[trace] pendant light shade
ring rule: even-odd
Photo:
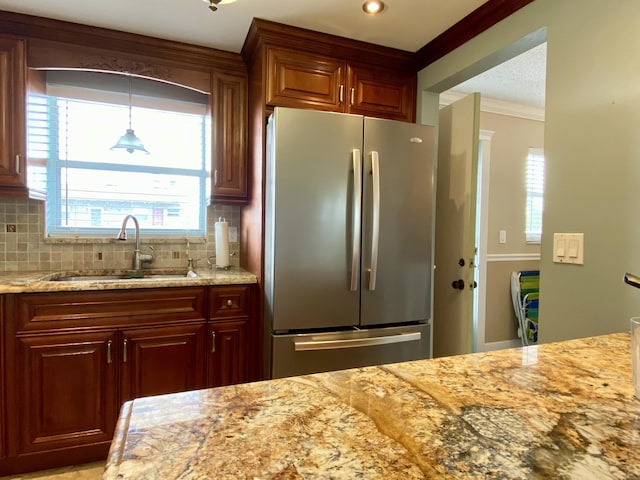
[[[149,154],[150,152],[146,150],[143,144],[134,133],[132,126],[132,96],[131,91],[132,77],[129,75],[129,127],[124,134],[110,150],[116,150],[123,149],[130,153],[137,151]]]
[[[125,149],[128,153],[132,153],[135,151],[139,151],[148,154],[150,153],[145,148],[141,141],[137,137],[132,129],[128,128],[126,132],[110,150]]]

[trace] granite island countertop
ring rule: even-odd
[[[520,479],[543,478],[566,479],[617,479],[640,478],[640,401],[634,397],[631,375],[629,334],[623,333],[515,349],[339,371],[139,399],[124,403],[104,475],[104,480],[151,479],[404,479],[442,478],[471,479]]]
[[[185,269],[177,269],[143,269],[139,271],[111,269],[78,271],[72,270],[49,272],[6,272],[0,274],[0,294],[94,290],[102,290],[144,288],[174,287],[214,285],[252,284],[258,282],[255,275],[240,268],[232,268],[225,270],[195,269],[196,277],[187,277]],[[64,281],[56,280],[65,277],[93,277],[108,275],[124,277],[117,279],[94,279],[77,281]],[[145,274],[153,276],[145,278],[136,278]]]

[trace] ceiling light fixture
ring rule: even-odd
[[[365,13],[373,15],[380,13],[385,9],[385,3],[380,0],[368,0],[364,2],[362,9]]]
[[[124,149],[129,153],[137,151],[149,154],[150,152],[146,150],[141,141],[136,137],[132,128],[132,78],[130,74],[129,77],[129,127],[124,134],[110,150],[115,150]]]
[[[220,5],[229,4],[234,2],[237,0],[203,0],[204,2],[209,3],[209,8],[211,11],[215,11],[219,8],[216,6]]]

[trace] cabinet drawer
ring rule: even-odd
[[[45,330],[65,328],[89,328],[114,327],[155,323],[205,320],[206,315],[205,288],[158,288],[152,289],[93,291],[19,294],[16,307],[17,321],[16,331],[23,333],[36,330]]]
[[[249,315],[249,296],[250,286],[234,286],[232,287],[215,287],[211,289],[210,302],[210,315],[212,319],[245,316]]]

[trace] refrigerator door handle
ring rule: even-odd
[[[371,254],[370,273],[368,290],[374,291],[376,287],[376,281],[378,257],[380,218],[380,183],[379,160],[379,156],[377,151],[371,151],[371,158],[372,186],[373,207],[372,212]]]
[[[414,341],[419,341],[421,338],[421,331],[401,334],[367,338],[345,339],[326,340],[314,341],[294,341],[295,351],[307,351],[328,350],[346,348],[356,348],[379,345],[399,343]]]
[[[361,154],[359,149],[352,149],[353,177],[352,232],[352,255],[351,272],[350,291],[357,291],[358,287],[358,275],[360,259],[360,246],[361,238],[360,234],[361,228],[361,200],[360,195],[362,180]]]

